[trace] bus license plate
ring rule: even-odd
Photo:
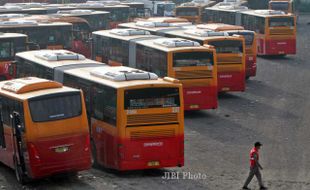
[[[193,104],[189,106],[191,107],[189,108],[194,109],[198,109],[199,107],[199,105]]]
[[[63,153],[68,151],[69,149],[69,147],[57,147],[56,149],[55,147],[55,152],[58,153]]]
[[[159,161],[150,161],[150,163],[149,161],[147,165],[151,167],[152,166],[159,166]]]
[[[229,91],[231,89],[228,87],[224,87],[223,86],[222,91]]]

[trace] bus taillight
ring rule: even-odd
[[[120,160],[124,160],[124,153],[123,150],[124,152],[123,145],[123,144],[118,144],[118,156]]]
[[[39,154],[37,150],[37,149],[33,143],[29,143],[29,152],[32,157],[33,157],[35,162],[40,163],[41,162]]]
[[[86,152],[90,150],[90,136],[88,135],[86,135],[85,143],[84,147],[84,151]]]

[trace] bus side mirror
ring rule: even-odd
[[[27,45],[27,49],[30,50],[39,50],[40,48],[39,44],[32,42],[27,42],[26,45]]]

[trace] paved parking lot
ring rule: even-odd
[[[247,83],[247,90],[243,93],[232,93],[220,95],[219,106],[217,110],[193,112],[186,112],[185,117],[185,167],[159,170],[141,171],[135,171],[122,173],[101,169],[92,169],[88,171],[79,173],[77,177],[57,177],[36,181],[26,186],[17,185],[13,171],[0,164],[0,189],[70,189],[194,189],[206,189],[217,190],[240,189],[248,174],[249,160],[248,155],[253,143],[258,140],[264,144],[261,150],[261,163],[264,168],[262,172],[266,186],[274,190],[310,190],[310,184],[310,81],[310,25],[306,24],[310,21],[310,15],[303,15],[299,17],[297,48],[298,54],[294,56],[278,57],[258,57],[258,70],[257,77],[250,79]],[[167,174],[179,174],[179,179],[162,179]],[[259,189],[255,178],[249,187]]]

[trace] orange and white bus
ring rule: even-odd
[[[91,29],[89,24],[88,21],[82,18],[78,17],[61,16],[49,15],[24,15],[22,20],[33,20],[39,22],[62,22],[71,23],[72,25],[72,33],[73,37],[71,46],[70,50],[74,52],[82,54],[87,57],[89,58],[91,55],[91,45],[89,41],[90,41]],[[16,19],[16,18],[12,18],[10,20],[12,21]],[[0,16],[4,17],[6,15],[0,15]],[[17,18],[18,20],[21,18]],[[14,16],[16,15],[11,15]],[[17,14],[16,17],[18,16]]]
[[[223,22],[221,23],[240,25],[244,27],[245,29],[254,31],[257,35],[257,55],[279,55],[296,54],[296,17],[292,14],[289,13],[287,14],[281,11],[269,10],[247,10],[247,8],[237,7],[231,6],[229,7],[218,7],[206,8],[206,16],[205,18],[207,22]]]
[[[286,13],[295,13],[295,5],[294,0],[270,0],[269,3],[269,9],[274,10],[282,11]]]
[[[25,20],[21,19],[17,19],[4,21],[0,21],[0,32],[22,33],[27,35],[29,41],[38,44],[40,49],[70,49],[72,44],[72,24],[63,22],[40,22],[33,20]]]
[[[238,91],[245,91],[245,41],[243,36],[237,35],[230,36],[225,32],[219,32],[209,31],[201,29],[196,29],[192,29],[184,30],[166,31],[165,35],[169,37],[178,37],[196,41],[203,45],[209,45],[213,46],[216,50],[217,61],[218,69],[217,67],[218,90],[219,92]]]
[[[66,85],[82,89],[85,95],[86,104],[91,130],[92,144],[94,164],[98,164],[108,168],[113,168],[119,170],[131,170],[182,166],[184,166],[184,129],[183,96],[182,85],[175,79],[169,78],[159,79],[156,74],[122,66],[118,67],[113,67],[102,64],[77,64],[82,61],[85,62],[88,60],[74,60],[74,56],[62,55],[58,56],[60,60],[52,60],[59,52],[55,50],[44,51],[29,51],[16,54],[18,72],[30,73],[22,65],[28,65],[34,68],[39,66],[45,69],[31,73],[33,75],[38,75],[44,73],[45,76],[52,71],[57,81],[62,82]],[[70,65],[69,62],[79,62],[74,65]],[[48,57],[50,58],[42,58],[42,56]],[[55,68],[53,65],[59,65]]]
[[[207,29],[215,31],[223,31],[227,32],[230,36],[235,34],[238,35],[242,35],[245,39],[246,59],[246,78],[252,77],[256,76],[257,64],[256,65],[257,56],[257,52],[256,35],[254,31],[246,30],[245,31],[243,26],[233,25],[221,23],[213,23],[211,24],[203,24],[197,25],[197,28],[202,29]]]
[[[257,51],[258,55],[279,55],[296,54],[296,17],[290,13],[286,14],[280,11],[266,10],[252,10],[248,11],[242,12],[241,17],[242,26],[246,29],[255,31],[258,35],[257,36]],[[256,23],[254,27],[253,23]]]
[[[193,41],[178,38],[174,39],[151,35],[147,31],[132,29],[113,29],[93,32],[93,59],[115,65],[122,65],[140,69],[156,73],[159,77],[172,77],[180,80],[183,85],[184,93],[184,102],[185,110],[192,110],[213,109],[217,108],[217,66],[215,49],[212,47],[204,47]]]
[[[12,76],[9,71],[10,64],[14,61],[14,57],[17,52],[26,51],[27,49],[27,35],[16,33],[0,33],[0,81],[5,80],[11,79],[13,77]]]
[[[175,12],[175,16],[177,17],[184,18],[193,23],[199,24],[197,23],[202,23],[202,19],[203,13],[205,8],[208,7],[215,5],[216,3],[215,1],[203,0],[193,0],[195,1],[184,3],[176,7]]]
[[[17,179],[20,183],[24,183],[29,179],[37,179],[60,173],[75,172],[89,169],[91,166],[90,142],[86,111],[82,91],[64,86],[60,83],[43,79],[32,77],[16,79],[0,82],[0,112],[1,116],[0,127],[0,161],[11,168],[15,170]]]

